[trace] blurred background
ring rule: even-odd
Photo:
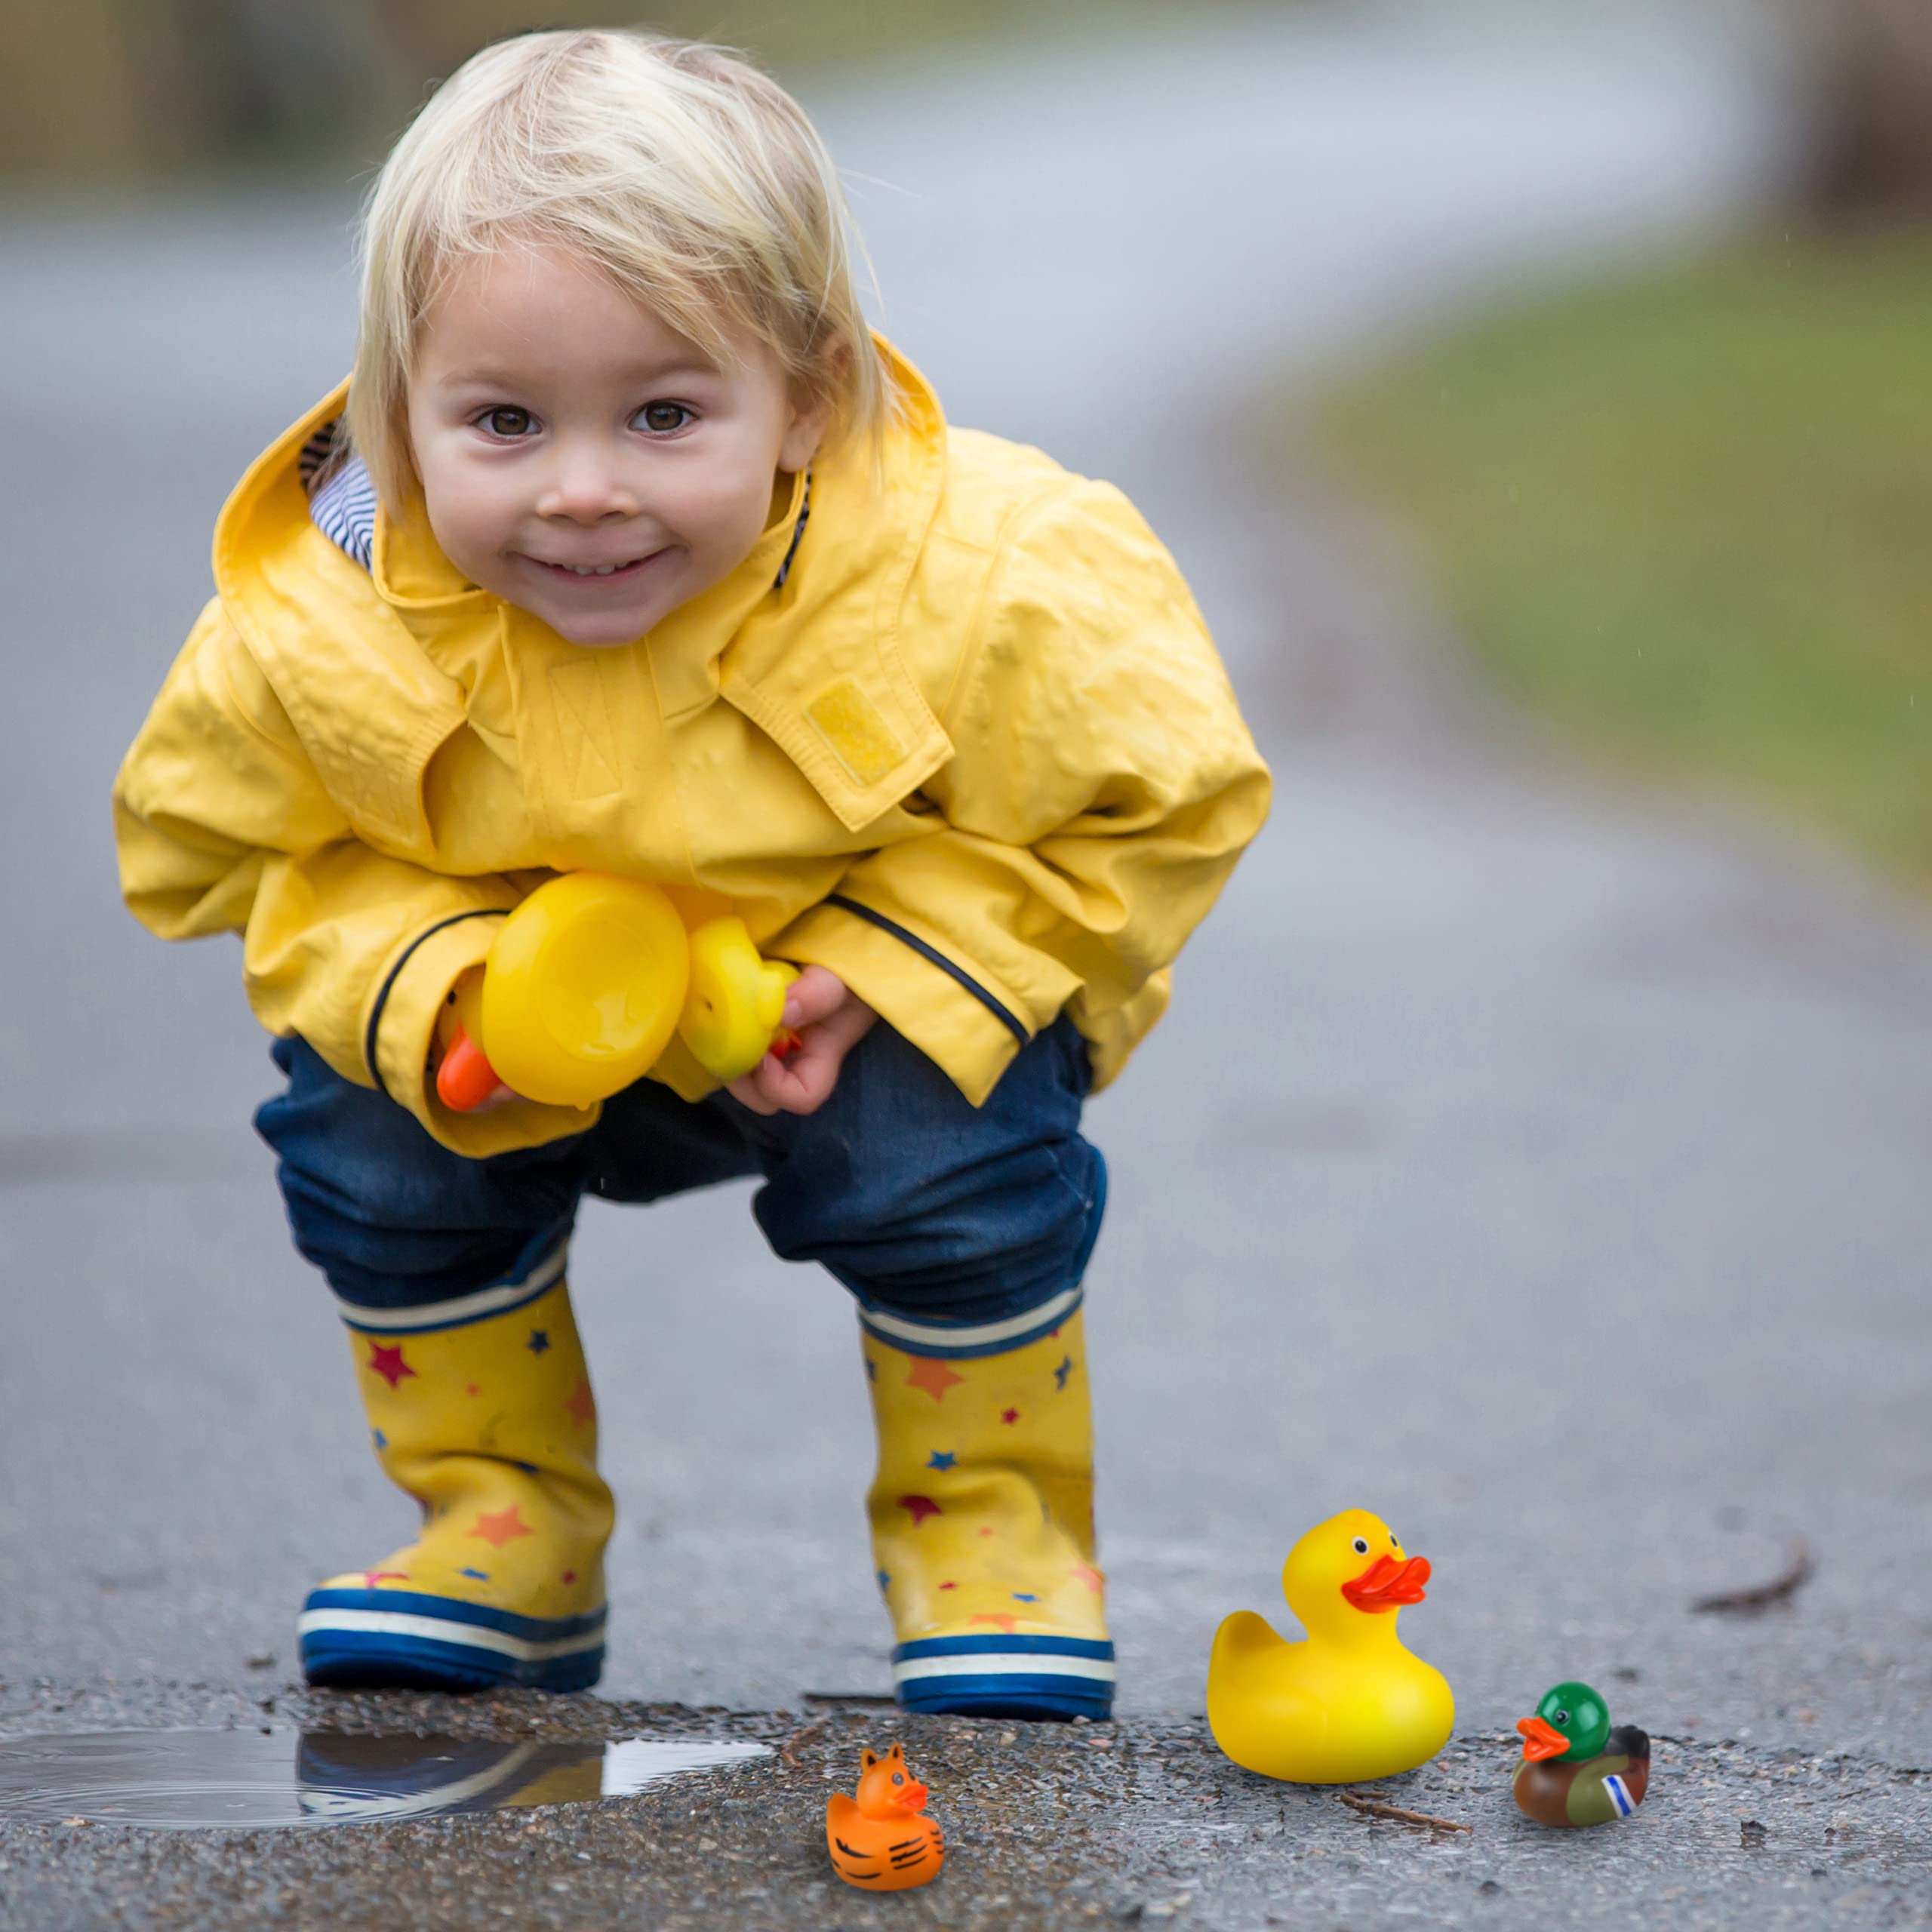
[[[1458,632],[1493,687],[1598,752],[1731,783],[1904,872],[1932,876],[1932,795],[1917,693],[1932,651],[1932,547],[1919,540],[1932,463],[1932,13],[1918,0],[1732,0],[1728,25],[1778,72],[1789,168],[1776,199],[1737,208],[1736,235],[1599,272],[1573,260],[1554,300],[1512,300],[1491,286],[1463,304],[1471,325],[1421,340],[1309,411],[1303,381],[1278,420],[1284,440],[1420,530]],[[586,17],[561,0],[85,0],[48,7],[0,6],[17,82],[0,128],[0,177],[16,207],[81,195],[95,208],[228,183],[346,185],[363,180],[436,78],[501,34]],[[1017,0],[829,0],[779,7],[765,0],[666,1],[597,15],[740,45],[811,94],[873,69],[905,88],[953,57],[1161,35],[1162,11],[1147,0],[1023,6]],[[1333,19],[1387,11],[1309,0],[1295,11]]]
[[[427,87],[479,43],[530,24],[630,17],[746,46],[797,89],[846,171],[894,337],[934,378],[952,419],[1023,438],[1129,491],[1187,569],[1280,783],[1277,814],[1182,964],[1174,1011],[1092,1118],[1115,1178],[1092,1296],[1104,1519],[1128,1709],[1198,1711],[1208,1634],[1229,1607],[1275,1608],[1281,1555],[1308,1522],[1362,1501],[1436,1560],[1442,1588],[1406,1635],[1452,1675],[1468,1722],[1507,1730],[1537,1685],[1615,1669],[1651,1727],[1929,1761],[1932,1649],[1916,1524],[1932,1501],[1924,1254],[1932,1251],[1932,8],[1911,0],[1308,0],[1269,7],[743,0],[599,9],[524,0],[69,0],[0,8],[12,82],[0,130],[0,566],[8,590],[0,739],[8,918],[0,932],[0,1726],[153,1709],[153,1684],[285,1681],[294,1607],[314,1577],[386,1547],[406,1512],[368,1461],[333,1312],[287,1243],[266,1157],[246,1125],[272,1075],[227,943],[163,948],[118,906],[106,806],[114,768],[205,596],[213,518],[245,463],[348,367],[356,196]],[[858,1503],[869,1460],[850,1315],[828,1284],[770,1260],[736,1189],[639,1214],[587,1211],[574,1268],[624,1512],[614,1555],[613,1693],[763,1705],[886,1681]],[[1801,1536],[1820,1558],[1798,1617],[1736,1627],[1687,1614],[1692,1598],[1777,1574]]]
[[[478,48],[511,33],[552,26],[633,24],[752,51],[767,67],[789,75],[989,42],[1009,44],[1075,20],[1107,34],[1157,14],[1153,4],[1037,6],[1014,0],[815,1],[793,7],[758,0],[584,9],[552,0],[343,0],[331,5],[265,0],[80,0],[57,12],[11,5],[5,11],[11,39],[29,83],[0,139],[0,165],[36,175],[120,174],[158,168],[339,163],[346,155],[375,163],[429,85]]]
[[[1681,248],[1476,303],[1465,326],[1436,334],[1324,400],[1314,442],[1358,483],[1411,518],[1428,539],[1445,603],[1481,675],[1509,699],[1608,759],[1722,784],[1926,887],[1932,875],[1932,546],[1923,541],[1932,477],[1932,10],[1918,0],[1792,0],[1762,11],[1785,65],[1788,169],[1781,191]]]

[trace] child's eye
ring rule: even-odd
[[[655,401],[645,405],[633,419],[634,426],[640,426],[654,434],[666,435],[680,430],[694,418],[694,413],[683,404],[666,401]]]
[[[513,406],[497,406],[485,412],[478,420],[491,434],[505,439],[518,439],[528,435],[535,428],[533,416],[526,410]]]

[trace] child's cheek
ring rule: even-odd
[[[448,559],[473,581],[494,589],[490,577],[500,574],[503,555],[513,548],[518,519],[498,479],[476,474],[473,466],[441,469],[425,481],[425,497],[432,531]]]

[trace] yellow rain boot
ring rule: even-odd
[[[615,1514],[609,1490],[595,1471],[595,1410],[564,1279],[561,1250],[506,1310],[503,1287],[418,1309],[356,1310],[349,1327],[357,1376],[383,1470],[423,1508],[420,1536],[371,1568],[332,1577],[308,1595],[298,1626],[303,1668],[310,1684],[469,1689],[509,1683],[561,1691],[588,1688],[601,1672],[605,1614],[601,1561]]]
[[[1092,1512],[1092,1437],[1081,1315],[1076,1306],[1051,1331],[1004,1352],[944,1357],[904,1352],[878,1332],[891,1318],[869,1310],[862,1339],[879,1442],[878,1468],[869,1500],[875,1566],[898,1638],[893,1657],[899,1703],[908,1710],[1038,1718],[1106,1718],[1110,1712],[1115,1670],[1104,1620],[1104,1577],[1096,1565]]]

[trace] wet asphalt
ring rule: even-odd
[[[1118,1724],[1053,1728],[897,1718],[877,1702],[888,1674],[860,1512],[868,1434],[851,1316],[826,1284],[766,1255],[736,1189],[637,1214],[587,1212],[572,1269],[621,1506],[605,1697],[455,1700],[309,1695],[293,1681],[292,1611],[314,1577],[389,1545],[407,1512],[366,1459],[334,1318],[288,1243],[249,1112],[269,1076],[227,947],[160,948],[115,903],[104,806],[112,768],[202,595],[212,514],[242,463],[346,361],[348,198],[340,192],[176,197],[135,210],[14,208],[0,225],[0,361],[14,455],[0,476],[10,611],[0,797],[9,821],[0,1014],[0,1739],[162,1725],[446,1734],[745,1737],[774,1755],[598,1803],[305,1832],[169,1832],[0,1820],[0,1926],[1042,1926],[1169,1920],[1197,1926],[1921,1924],[1932,1921],[1932,1459],[1924,1255],[1932,1250],[1932,934],[1922,912],[1831,854],[1700,798],[1623,789],[1489,713],[1462,688],[1411,546],[1273,463],[1257,432],[1260,386],[1447,310],[1484,286],[1700,232],[1774,188],[1783,152],[1774,69],[1669,12],[1624,8],[1584,35],[1537,29],[1536,9],[1314,9],[1171,44],[960,66],[812,100],[858,187],[894,331],[938,382],[954,417],[1026,438],[1130,489],[1188,568],[1280,780],[1276,817],[1184,962],[1175,1012],[1092,1117],[1115,1185],[1090,1287],[1104,1552],[1123,1675]],[[1437,1571],[1403,1633],[1457,1687],[1456,1739],[1388,1798],[1472,1829],[1432,1832],[1240,1772],[1204,1734],[1201,1673],[1215,1622],[1240,1606],[1278,1616],[1281,1557],[1309,1522],[1356,1502],[1380,1509]],[[1652,1795],[1629,1823],[1581,1835],[1541,1832],[1509,1799],[1514,1721],[1565,1677],[1590,1678],[1658,1741]],[[881,1900],[840,1886],[823,1855],[824,1795],[894,1736],[931,1786],[950,1851],[934,1886]],[[1753,1618],[1694,1614],[1697,1598],[1777,1577],[1802,1538],[1817,1568],[1792,1600]]]
[[[269,1712],[238,1698],[174,1697],[168,1715],[277,1728],[294,1749],[297,1724],[434,1730],[498,1740],[685,1734],[761,1743],[771,1755],[602,1802],[312,1831],[160,1833],[82,1823],[0,1832],[0,1922],[29,1932],[94,1924],[590,1927],[986,1927],[1161,1923],[1211,1926],[1612,1925],[1641,1916],[1675,1926],[1921,1924],[1927,1779],[1841,1758],[1755,1750],[1730,1741],[1657,1738],[1651,1797],[1629,1822],[1592,1832],[1552,1833],[1521,1818],[1508,1794],[1514,1734],[1461,1733],[1431,1765],[1369,1789],[1372,1798],[1441,1823],[1421,1825],[1364,1815],[1332,1792],[1285,1786],[1238,1770],[1216,1751],[1198,1718],[1039,1727],[986,1720],[898,1718],[837,1706],[790,1716],[546,1698],[315,1697],[283,1694]],[[948,1844],[943,1869],[928,1887],[883,1897],[860,1894],[832,1875],[823,1847],[827,1794],[851,1788],[860,1747],[899,1737]]]

